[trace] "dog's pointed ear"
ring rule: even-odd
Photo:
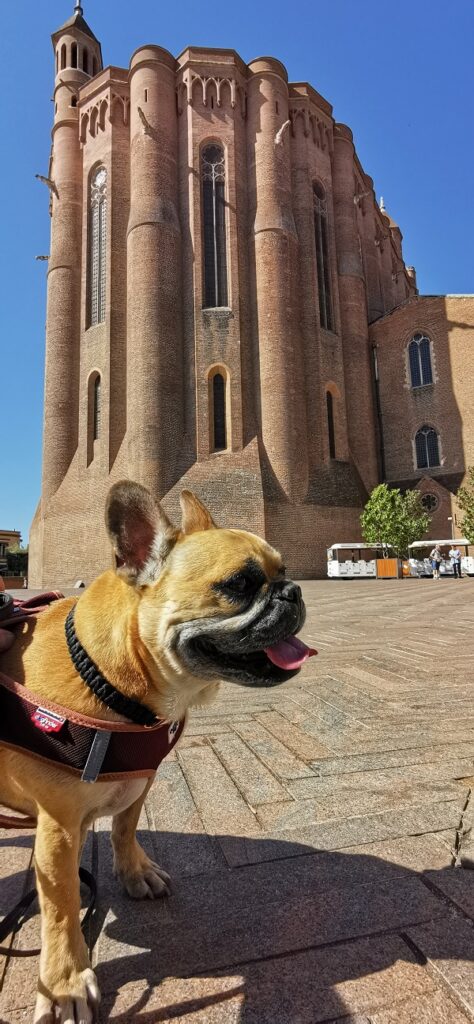
[[[182,518],[181,529],[183,534],[188,535],[195,532],[208,530],[217,528],[207,508],[201,502],[194,493],[188,490],[183,490],[180,496],[180,503],[182,511]]]
[[[178,536],[178,532],[167,517],[165,513],[146,488],[137,483],[125,480],[114,484],[108,494],[105,515],[106,527],[117,557],[122,564],[120,572],[140,584],[152,582],[157,579],[166,560]]]

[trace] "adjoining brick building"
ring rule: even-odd
[[[246,65],[235,51],[188,47],[178,58],[156,45],[145,46],[133,53],[129,69],[103,67],[101,48],[76,1],[74,15],[52,36],[56,71],[53,140],[49,173],[52,225],[49,261],[42,496],[30,534],[30,584],[46,586],[94,576],[111,562],[102,522],[105,497],[111,482],[127,476],[148,486],[173,518],[182,487],[192,488],[208,503],[218,523],[251,529],[282,549],[291,572],[302,577],[324,574],[327,544],[360,537],[359,516],[368,492],[383,477],[412,486],[428,474],[450,495],[462,477],[468,459],[456,403],[467,401],[467,385],[453,381],[458,369],[458,319],[469,313],[471,330],[461,329],[463,353],[472,339],[472,303],[458,313],[455,298],[418,298],[414,270],[403,263],[400,231],[374,199],[373,182],[359,163],[349,127],[334,122],[331,105],[307,83],[289,83],[285,68],[276,58],[261,57]],[[415,333],[428,337],[433,382],[407,379],[408,347]],[[415,433],[426,424],[441,434],[439,465],[434,465],[434,441],[426,470],[411,461]]]

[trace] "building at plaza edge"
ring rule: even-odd
[[[455,493],[474,458],[473,376],[474,302],[473,296],[419,296],[414,269],[403,262],[401,231],[375,197],[372,181],[359,162],[350,129],[334,120],[331,104],[306,82],[289,82],[283,63],[271,56],[244,62],[234,50],[188,47],[177,58],[158,45],[144,45],[131,56],[129,69],[103,65],[101,46],[77,2],[72,17],[53,34],[55,78],[51,161],[45,178],[50,192],[51,234],[48,281],[42,494],[30,533],[29,585],[44,587],[89,579],[112,563],[103,522],[104,501],[110,484],[126,476],[147,485],[172,518],[177,516],[180,489],[192,488],[210,508],[218,524],[253,530],[281,549],[291,574],[301,577],[324,575],[327,545],[360,538],[359,515],[371,489],[382,480],[401,487],[419,487],[433,516],[433,536],[448,536],[448,516],[455,515]]]

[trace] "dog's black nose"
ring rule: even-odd
[[[300,603],[302,598],[301,589],[299,586],[292,581],[286,580],[277,585],[276,596],[280,599],[294,603]]]

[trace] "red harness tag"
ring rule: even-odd
[[[46,733],[59,732],[67,719],[50,710],[38,706],[35,710],[31,720],[37,728]]]

